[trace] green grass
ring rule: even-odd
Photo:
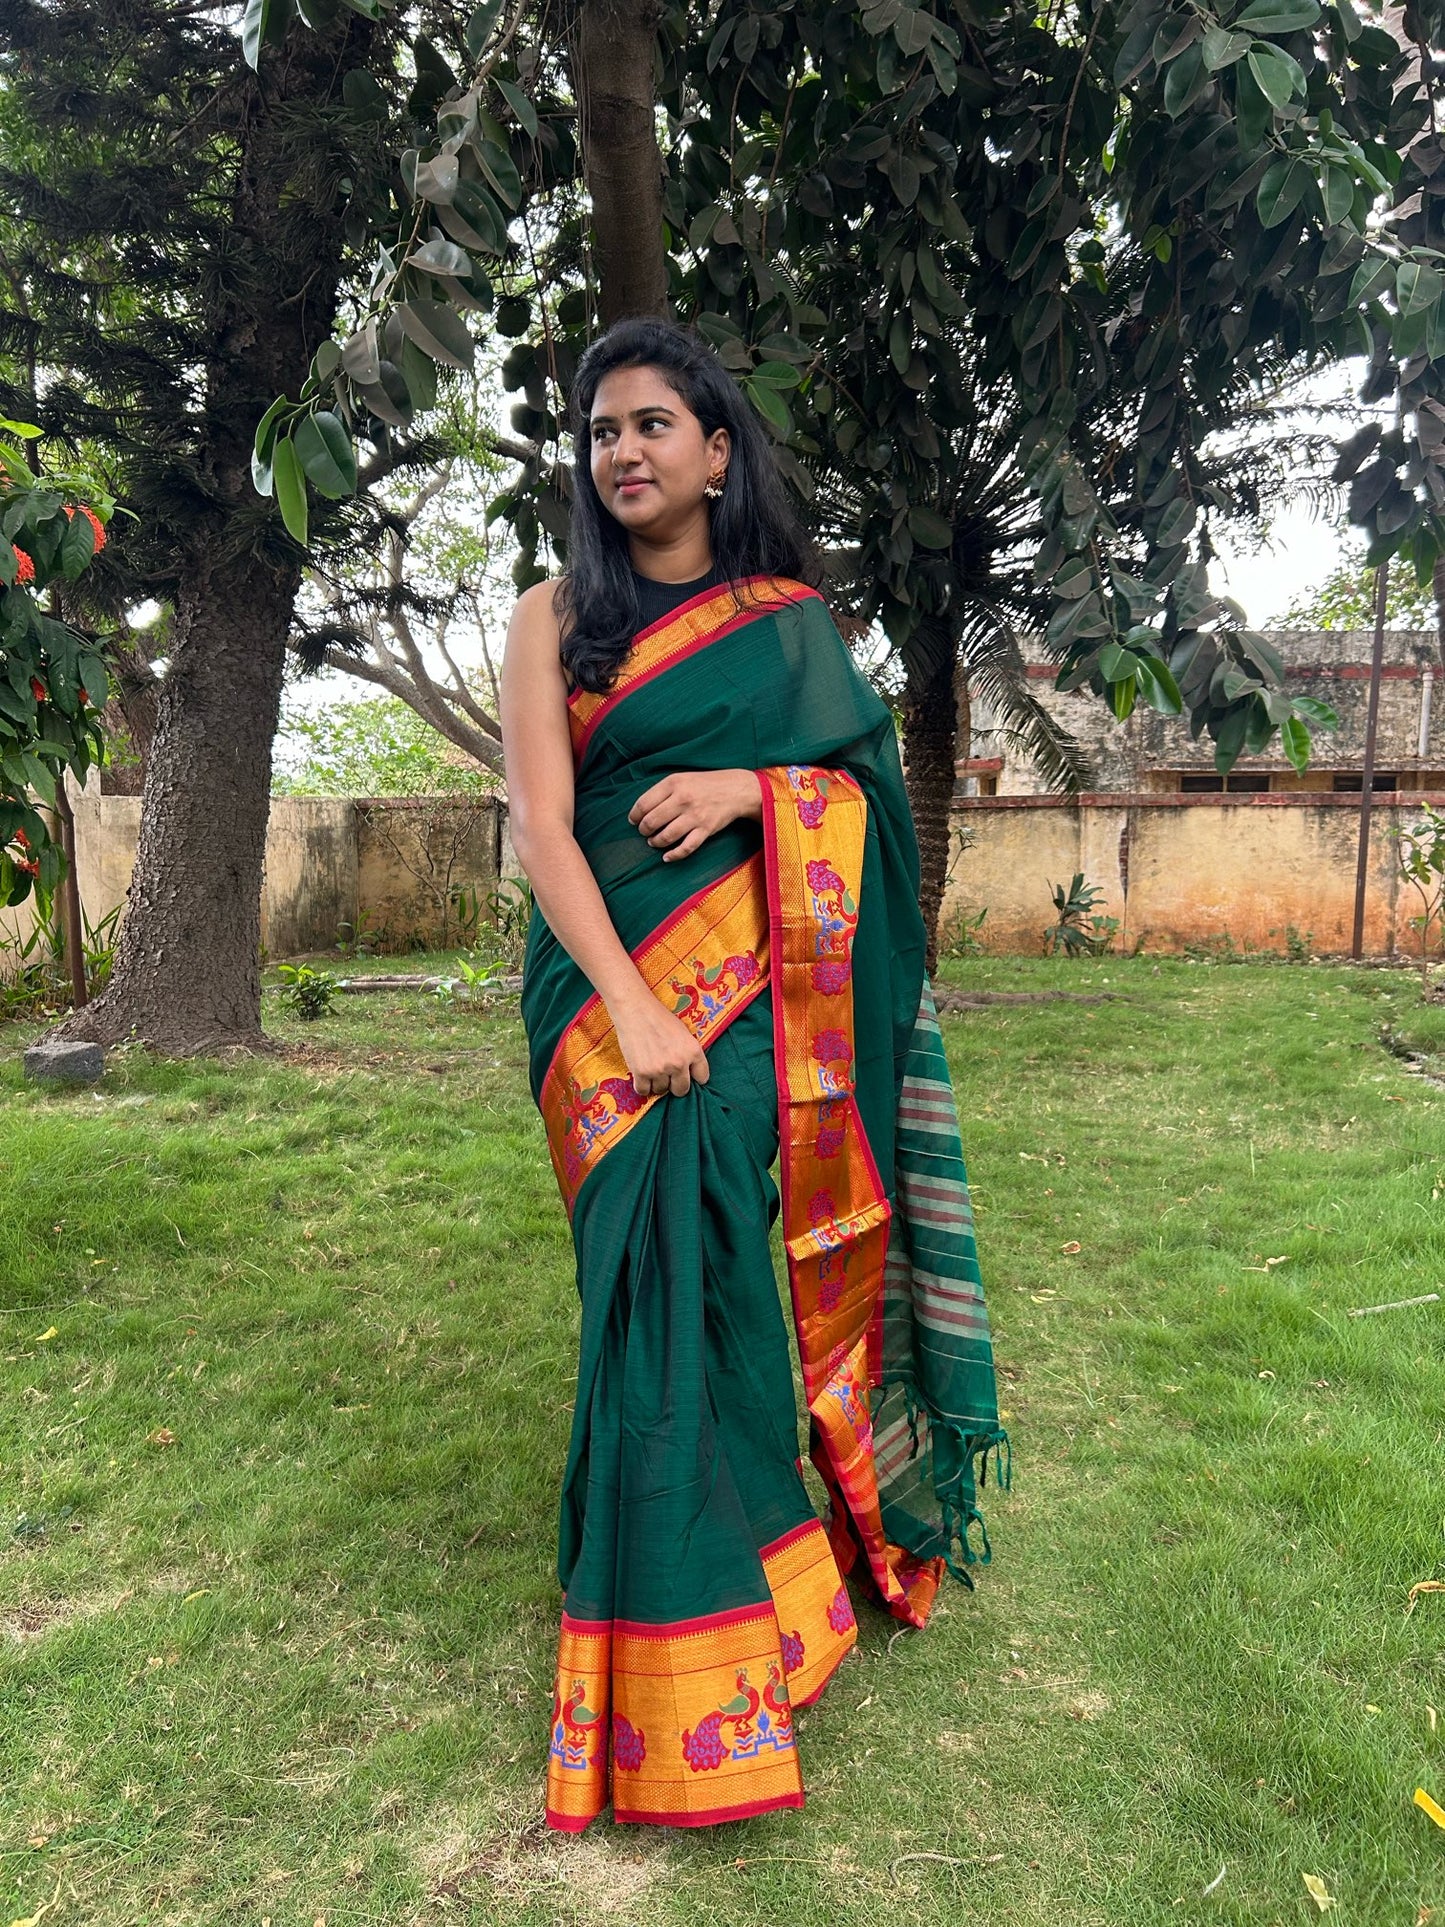
[[[551,1555],[576,1340],[570,1247],[526,1084],[516,1016],[456,1011],[412,995],[349,998],[311,1027],[270,1012],[288,1059],[173,1065],[118,1051],[99,1093],[47,1094],[23,1084],[11,1029],[0,1086],[0,1926],[57,1897],[45,1923],[584,1923],[865,1926],[895,1914],[1008,1927],[1292,1923],[1316,1917],[1301,1876],[1324,1879],[1341,1923],[1414,1925],[1422,1907],[1445,1909],[1445,1835],[1410,1803],[1417,1784],[1445,1795],[1445,1600],[1409,1587],[1445,1575],[1445,1306],[1349,1320],[1348,1308],[1445,1288],[1445,1091],[1409,1074],[1379,1034],[1445,1054],[1445,1016],[1397,972],[977,959],[947,973],[969,987],[1111,990],[1119,1002],[988,1008],[946,1020],[1017,1463],[1013,1496],[988,1495],[996,1559],[972,1596],[951,1585],[924,1636],[866,1614],[859,1651],[800,1729],[807,1810],[691,1836],[603,1826],[567,1842],[539,1828],[557,1597]]]

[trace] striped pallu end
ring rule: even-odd
[[[990,1331],[983,1294],[955,1102],[931,989],[926,979],[903,1076],[897,1116],[895,1161],[896,1187],[883,1293],[881,1382],[872,1395],[875,1460],[885,1531],[921,1557],[942,1556],[956,1576],[971,1585],[967,1567],[989,1559],[989,1543],[977,1499],[993,1451],[996,1483],[1007,1487],[1011,1472],[1007,1434],[1000,1425]]]

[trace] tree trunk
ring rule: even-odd
[[[628,315],[664,316],[668,310],[668,279],[663,237],[662,164],[657,142],[654,69],[660,0],[583,0],[572,49],[573,85],[578,104],[585,179],[592,200],[594,241],[599,285],[599,314],[604,327]]]
[[[139,844],[110,983],[103,994],[60,1026],[59,1036],[106,1043],[135,1039],[180,1056],[231,1046],[260,1047],[260,899],[275,735],[288,636],[301,575],[302,555],[259,511],[248,465],[255,424],[277,393],[299,394],[313,350],[333,329],[343,245],[341,200],[305,173],[325,160],[325,115],[371,30],[357,20],[340,49],[314,34],[294,30],[285,48],[263,57],[261,77],[246,77],[241,159],[231,192],[233,264],[214,314],[213,347],[207,363],[201,463],[212,512],[181,553],[169,669],[160,686],[143,797]]]
[[[113,679],[113,692],[105,710],[104,724],[108,738],[127,741],[136,760],[104,769],[101,776],[102,794],[142,794],[156,725],[161,679],[155,672],[145,650],[128,630],[123,630],[106,641],[105,660]]]
[[[950,850],[950,812],[955,783],[957,712],[954,682],[957,643],[945,621],[930,617],[921,626],[917,647],[906,651],[908,670],[903,701],[903,750],[908,791],[919,842],[921,872],[920,900],[927,940],[926,964],[930,973],[936,968],[938,928]]]
[[[182,587],[173,660],[162,687],[142,806],[140,840],[109,988],[62,1027],[63,1036],[112,1044],[133,1037],[176,1056],[260,1043],[260,889],[270,797],[271,745],[278,721],[287,632],[300,575],[299,566],[268,571],[251,555],[197,570]]]

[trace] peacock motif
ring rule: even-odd
[[[828,1610],[827,1617],[830,1628],[840,1636],[856,1625],[855,1617],[845,1585],[840,1585]]]
[[[585,1770],[589,1767],[592,1734],[603,1724],[604,1715],[586,1706],[586,1688],[583,1680],[574,1678],[570,1692],[564,1704],[559,1689],[554,1694],[553,1729],[550,1754],[564,1769]]]
[[[737,1695],[699,1720],[695,1728],[682,1732],[682,1753],[693,1772],[714,1770],[728,1760],[739,1761],[755,1758],[765,1751],[785,1751],[794,1745],[790,1707],[785,1680],[776,1663],[770,1662],[765,1690],[761,1694],[751,1685],[746,1667],[736,1673]]]

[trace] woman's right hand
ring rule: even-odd
[[[706,1055],[688,1028],[648,991],[615,1020],[618,1042],[638,1095],[685,1095],[694,1081],[705,1086],[710,1076]]]

